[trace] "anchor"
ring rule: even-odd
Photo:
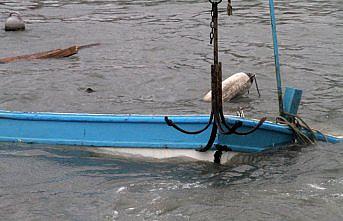
[[[223,110],[222,93],[222,64],[219,60],[218,35],[218,6],[223,0],[209,0],[212,6],[211,15],[212,20],[210,24],[211,29],[210,38],[210,44],[213,44],[213,63],[211,66],[211,93],[212,97],[211,102],[211,111],[208,123],[205,127],[197,131],[188,131],[181,128],[166,116],[165,117],[165,121],[167,125],[172,127],[181,132],[187,134],[199,134],[205,131],[212,125],[211,133],[208,141],[205,147],[197,149],[197,151],[203,152],[207,151],[212,148],[216,137],[218,133],[226,135],[234,134],[239,135],[247,135],[254,132],[256,130],[262,125],[267,118],[265,117],[261,118],[259,122],[255,127],[248,131],[236,131],[244,124],[240,121],[236,121],[231,127],[227,122],[225,118]],[[231,0],[228,0],[228,16],[232,15],[232,11]],[[217,150],[220,151],[230,150],[230,148],[217,144],[218,147]]]

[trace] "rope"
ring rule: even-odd
[[[317,143],[316,142],[315,138],[313,136],[309,136],[302,131],[305,129],[309,132],[312,133],[314,132],[310,129],[305,128],[297,124],[289,122],[287,119],[281,116],[280,116],[276,118],[277,123],[280,123],[288,125],[293,131],[297,142],[302,145],[313,144]]]
[[[311,128],[299,115],[295,115],[287,112],[284,112],[284,114],[289,116],[294,119],[295,123],[299,128],[306,129],[307,131],[310,135],[311,139],[315,141],[316,139],[315,131],[322,134],[323,135],[322,133],[318,131]],[[324,135],[325,139],[328,139],[325,137]]]
[[[212,131],[211,129],[211,134],[209,139],[208,142],[205,147],[197,149],[196,150],[196,151],[201,152],[205,152],[209,150],[213,145],[215,141],[217,134],[217,128],[216,124],[213,124]]]
[[[258,85],[256,77],[256,75],[253,75],[253,79],[255,82],[256,87],[259,97],[261,97],[260,91]]]
[[[217,150],[214,154],[214,163],[217,164],[221,164],[222,151],[221,150]]]
[[[204,128],[197,131],[187,131],[183,129],[178,126],[171,120],[166,116],[165,115],[164,119],[168,126],[170,126],[183,133],[187,134],[196,135],[194,134],[199,134],[203,132],[208,129],[211,124],[213,120],[213,115],[211,112],[209,120],[207,124]]]
[[[264,118],[261,118],[258,124],[252,129],[250,131],[242,132],[235,131],[235,134],[240,135],[246,135],[250,134],[254,132],[259,128],[261,127],[259,126],[262,126],[265,121],[266,121],[267,117],[262,117]]]

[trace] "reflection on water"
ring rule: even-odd
[[[57,220],[193,220],[225,219],[246,220],[342,220],[340,206],[342,202],[342,145],[334,146],[322,144],[304,149],[265,154],[252,161],[220,167],[209,164],[177,162],[155,163],[95,155],[87,151],[41,146],[21,146],[9,144],[0,144],[0,213],[4,220],[44,220],[53,218]],[[176,0],[170,1],[126,0],[117,1],[77,0],[22,1],[16,0],[2,0],[0,4],[0,20],[4,20],[10,11],[20,11],[27,23],[27,31],[10,33],[0,29],[0,57],[12,56],[74,45],[100,42],[101,46],[82,50],[73,57],[57,60],[21,62],[0,65],[0,108],[8,110],[109,113],[168,114],[196,114],[209,112],[209,104],[200,101],[209,88],[209,68],[213,54],[209,42],[209,29],[210,6],[207,1]],[[303,89],[304,93],[300,113],[307,122],[316,128],[342,134],[343,85],[342,64],[343,6],[339,0],[291,1],[276,1],[281,61],[284,84]],[[259,99],[256,92],[252,90],[249,96],[226,104],[226,113],[234,113],[241,105],[248,117],[275,116],[277,109],[272,45],[269,22],[267,1],[234,1],[234,17],[225,16],[225,4],[220,4],[220,59],[223,63],[224,77],[239,71],[256,72],[262,95]],[[87,87],[93,88],[96,93],[85,93]]]

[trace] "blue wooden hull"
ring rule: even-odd
[[[200,148],[205,146],[210,135],[211,127],[203,133],[198,135],[189,135],[181,133],[166,124],[163,116],[120,115],[86,114],[35,113],[12,112],[0,111],[0,141],[11,142],[37,143],[71,145],[113,147],[130,147],[153,148],[192,149]],[[244,136],[232,135],[218,135],[214,144],[226,145],[234,151],[243,152],[259,152],[269,148],[277,147],[293,143],[293,134],[287,127],[266,122],[257,131],[249,135]],[[197,130],[205,126],[208,121],[208,116],[174,116],[170,118],[176,123],[182,127],[189,130]],[[243,126],[240,131],[248,130],[255,126],[259,122],[235,117],[230,117],[229,123],[232,124],[237,120],[243,121]]]
[[[181,133],[166,124],[163,116],[121,115],[95,114],[73,114],[51,113],[33,113],[0,111],[0,141],[7,142],[39,143],[44,144],[74,145],[85,146],[107,147],[148,148],[195,149],[206,146],[211,131],[211,127],[204,132],[198,135],[189,135]],[[245,136],[231,135],[223,135],[219,134],[216,138],[214,145],[224,145],[237,152],[260,152],[272,148],[277,148],[281,146],[289,145],[293,143],[293,133],[288,127],[269,122],[265,122],[258,130],[251,134]],[[174,116],[170,117],[175,123],[188,130],[198,130],[206,125],[209,117],[196,115],[197,116]],[[250,120],[233,116],[227,117],[227,122],[232,125],[238,120],[243,122],[243,126],[237,131],[246,131],[256,126],[258,122],[254,120]]]

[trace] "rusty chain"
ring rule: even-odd
[[[230,16],[232,15],[232,11],[233,11],[231,0],[228,0],[227,9],[227,15]]]
[[[213,12],[214,14],[213,9],[213,8],[212,6],[211,13],[211,19],[210,26],[211,30],[210,35],[210,44],[212,44],[214,35],[214,23]],[[227,9],[227,15],[230,16],[232,15],[233,8],[232,5],[232,1],[230,0],[228,0]],[[217,4],[219,3],[214,3],[210,0],[211,3],[213,4]]]

